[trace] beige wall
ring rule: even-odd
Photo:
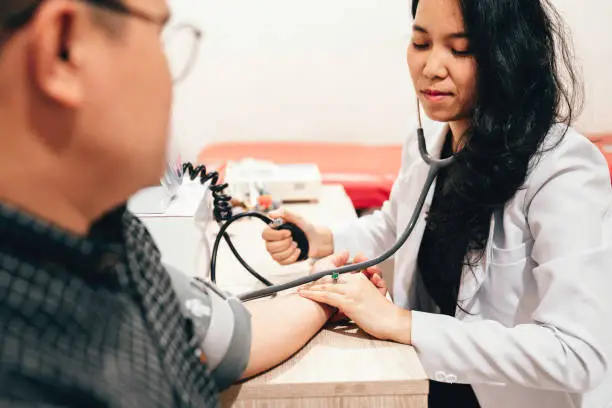
[[[177,20],[194,22],[206,32],[195,71],[175,92],[174,135],[184,156],[192,160],[200,148],[210,141],[227,140],[333,140],[372,143],[399,143],[411,128],[414,117],[414,98],[405,64],[405,49],[410,31],[409,0],[222,0],[173,0],[172,4]],[[587,88],[585,110],[576,125],[585,132],[612,131],[612,111],[610,101],[612,94],[612,3],[608,0],[592,0],[587,3],[574,0],[553,0],[566,18],[573,31],[577,54],[585,76]]]

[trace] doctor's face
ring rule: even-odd
[[[435,121],[452,122],[468,118],[471,114],[476,96],[476,61],[471,54],[469,41],[466,35],[459,0],[419,0],[413,26],[412,39],[407,51],[408,64],[414,87],[420,102],[428,116]]]

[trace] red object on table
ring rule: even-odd
[[[313,163],[317,164],[322,175],[323,182],[327,184],[342,184],[356,209],[378,208],[388,199],[392,186],[401,166],[401,145],[372,146],[352,143],[294,142],[231,142],[211,144],[205,147],[198,157],[199,163],[205,164],[224,163],[231,159],[235,161],[247,158],[272,161],[279,164],[302,163]]]
[[[257,198],[257,202],[260,208],[265,209],[269,209],[272,207],[273,201],[271,196],[267,195],[262,195]]]

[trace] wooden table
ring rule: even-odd
[[[222,406],[238,408],[325,408],[329,407],[420,408],[427,406],[428,380],[413,347],[374,339],[353,325],[327,326],[291,359],[271,370],[242,384],[233,386],[222,394]],[[248,263],[275,283],[284,282],[307,273],[308,266],[304,263],[283,267],[275,263],[267,253],[260,235],[264,225],[254,220],[234,223],[230,229],[234,244]],[[349,221],[356,219],[354,208],[340,185],[325,186],[319,203],[286,206],[316,223],[327,223]],[[217,282],[221,288],[236,293],[252,290],[262,286],[240,266],[225,245],[219,251]]]

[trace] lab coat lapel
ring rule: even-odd
[[[458,301],[464,304],[474,297],[483,283],[486,276],[489,272],[492,249],[492,245],[495,228],[496,220],[498,213],[496,212],[491,217],[490,228],[486,245],[481,261],[476,264],[472,269],[465,267],[463,273],[461,283],[459,290]]]
[[[402,249],[402,258],[406,264],[397,265],[403,269],[402,278],[394,280],[394,302],[403,307],[409,308],[414,307],[413,301],[416,297],[416,288],[413,282],[417,265],[418,252],[423,237],[425,226],[425,217],[431,205],[436,183],[434,179],[425,201],[417,222],[410,236]],[[398,226],[398,237],[404,231],[415,208],[418,199],[424,186],[430,167],[421,158],[415,141],[414,149],[411,156],[415,158],[414,162],[406,173],[406,178],[403,183],[404,187],[400,200],[406,204],[400,207],[400,211],[405,212],[402,218],[407,221]],[[449,127],[443,125],[441,129],[439,125],[434,128],[437,132],[429,132],[425,128],[425,133],[428,151],[432,157],[439,158]],[[408,294],[407,288],[411,288]]]
[[[425,217],[431,206],[436,183],[435,180],[429,191],[415,228],[405,244],[403,250],[403,257],[407,261],[402,267],[406,274],[402,279],[395,279],[394,284],[394,300],[396,304],[409,308],[414,307],[414,302],[417,297],[416,288],[414,284],[414,278],[417,267],[417,259],[426,224]],[[472,270],[466,268],[463,275],[458,297],[459,302],[469,302],[478,291],[489,271],[494,231],[497,217],[497,212],[491,218],[489,234],[482,260],[475,265]],[[414,146],[413,156],[416,160],[407,173],[405,184],[405,192],[401,200],[407,204],[402,211],[406,211],[406,219],[407,221],[414,208],[425,182],[430,167],[421,159],[416,146]],[[438,127],[438,132],[429,132],[431,136],[427,138],[428,132],[425,133],[427,139],[429,153],[434,157],[439,158],[448,130],[448,126],[443,126],[442,128]],[[398,235],[402,232],[406,225],[399,225]],[[406,293],[407,286],[411,288],[410,293]]]

